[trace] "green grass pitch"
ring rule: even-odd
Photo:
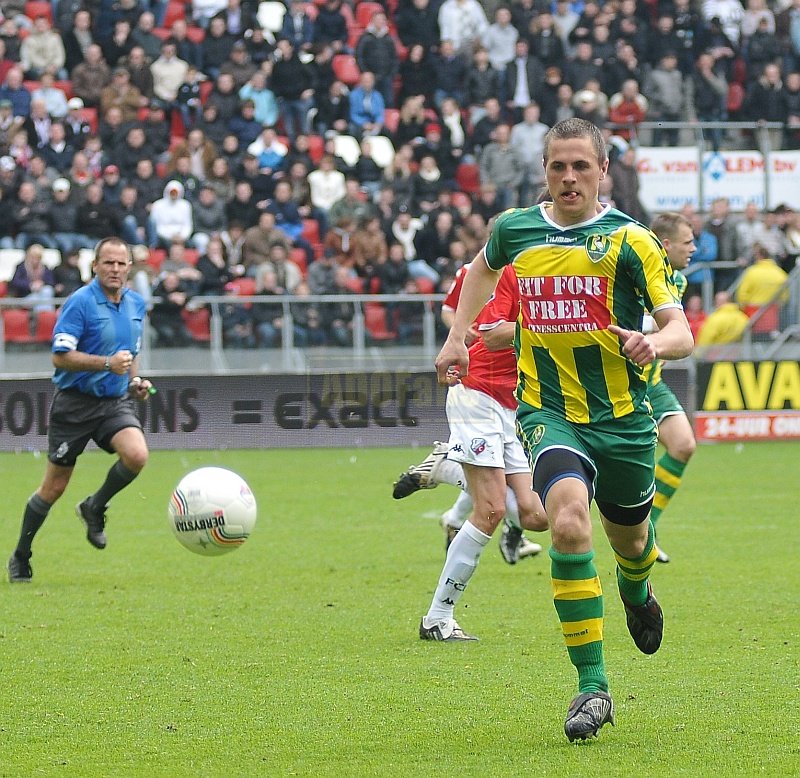
[[[393,502],[390,487],[397,474],[427,452],[398,449],[155,453],[141,478],[114,501],[109,516],[109,547],[101,553],[88,545],[72,507],[99,483],[112,459],[98,452],[85,455],[63,500],[54,509],[34,546],[34,583],[2,587],[2,716],[0,720],[0,776],[487,776],[798,775],[800,766],[797,714],[800,691],[798,444],[701,446],[659,528],[661,542],[674,561],[655,570],[654,585],[666,614],[665,643],[652,658],[638,653],[628,635],[614,583],[612,556],[597,526],[598,567],[606,592],[606,654],[618,722],[589,744],[569,745],[562,732],[563,716],[576,687],[552,604],[545,555],[507,567],[492,541],[456,613],[461,624],[482,639],[471,645],[427,644],[417,639],[418,620],[426,610],[443,561],[443,538],[437,519],[456,496],[447,486]],[[222,558],[201,558],[179,547],[167,525],[166,506],[171,490],[186,471],[205,464],[227,466],[247,478],[260,504],[257,530],[242,548]],[[16,542],[22,506],[43,473],[45,458],[29,454],[2,455],[4,562]]]

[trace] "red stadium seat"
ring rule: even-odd
[[[45,16],[49,21],[52,26],[53,20],[52,3],[48,0],[28,0],[25,4],[25,16],[33,20],[40,16]]]
[[[181,20],[185,19],[185,4],[176,0],[169,0],[166,10],[165,17],[163,24],[165,28],[171,28],[172,24],[177,20]]]
[[[467,193],[460,191],[454,191],[451,197],[453,206],[458,209],[465,208],[471,205],[472,201],[470,197]]]
[[[3,309],[2,315],[5,343],[26,344],[34,342],[34,337],[31,333],[30,324],[30,311],[27,309]]]
[[[8,283],[5,281],[0,281],[0,298],[2,298],[6,297],[8,289]]]
[[[157,27],[152,30],[153,34],[157,37],[162,41],[167,39],[171,36],[171,32],[169,29],[162,27]]]
[[[364,294],[364,280],[360,277],[348,278],[346,282],[346,287],[352,292],[356,294]]]
[[[166,257],[166,251],[162,249],[156,249],[150,248],[147,262],[157,273],[160,269],[160,268]]]
[[[68,100],[74,96],[73,91],[73,86],[71,80],[60,80],[54,82],[54,87],[60,89],[65,95]]]
[[[214,86],[213,80],[209,79],[200,82],[199,87],[199,94],[201,102],[204,105]]]
[[[358,26],[365,28],[370,25],[373,15],[377,12],[385,12],[381,3],[368,0],[363,0],[356,5],[355,14],[355,21]]]
[[[36,316],[36,322],[34,338],[37,343],[51,343],[54,329],[58,314],[56,311],[40,311]]]
[[[185,324],[194,341],[199,342],[210,342],[210,314],[208,308],[203,307],[197,310],[191,310],[182,309],[181,314]]]
[[[308,134],[308,139],[309,147],[308,152],[314,165],[318,165],[324,153],[324,144],[325,142],[323,137],[317,134]]]
[[[248,277],[242,277],[231,281],[226,285],[226,289],[239,296],[251,296],[257,294],[257,285],[255,279]]]
[[[315,21],[318,15],[319,11],[318,7],[312,2],[305,2],[304,5],[305,14],[312,22]]]
[[[752,329],[753,334],[771,333],[780,330],[780,322],[779,324],[780,312],[778,304],[772,304],[767,306],[763,314],[758,320],[754,322]],[[745,306],[743,309],[747,316],[751,319],[762,307],[755,304],[751,306]]]
[[[97,132],[98,128],[98,112],[96,107],[85,107],[78,110],[78,114],[84,121],[88,123],[93,134]]]
[[[390,133],[394,134],[397,130],[399,123],[400,112],[399,109],[393,108],[386,108],[384,115],[384,128]]]
[[[458,189],[468,194],[475,194],[479,192],[480,188],[480,170],[478,164],[474,163],[461,163],[456,170],[456,182]]]
[[[336,78],[349,86],[353,86],[358,83],[360,76],[360,71],[353,55],[345,54],[336,54],[332,60],[332,67]]]
[[[388,322],[386,309],[382,303],[364,303],[365,325],[370,338],[376,341],[387,341],[396,339],[396,333],[391,330]]]
[[[434,294],[436,290],[434,282],[430,279],[426,277],[420,276],[415,279],[418,291],[421,294]]]
[[[196,44],[201,44],[204,40],[205,36],[205,32],[202,27],[190,26],[187,29],[187,33],[186,35],[187,39]]]
[[[301,248],[292,248],[290,251],[289,259],[295,263],[301,270],[303,278],[305,278],[307,274],[307,257],[305,249]]]
[[[184,248],[184,260],[193,266],[196,266],[198,262],[200,257],[200,253],[198,249],[192,248]]]

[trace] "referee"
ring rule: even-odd
[[[106,548],[105,513],[109,500],[134,480],[148,461],[148,450],[140,422],[135,412],[133,399],[146,400],[153,388],[150,382],[137,376],[137,362],[146,310],[144,299],[126,286],[132,259],[128,245],[119,238],[110,236],[96,246],[92,281],[71,295],[62,308],[54,331],[52,348],[56,391],[49,413],[48,464],[42,483],[26,504],[18,544],[8,563],[9,579],[11,583],[32,581],[31,544],[52,506],[63,494],[70,480],[77,459],[91,440],[105,450],[118,456],[101,487],[76,507],[76,513],[86,527],[88,542],[97,549]]]

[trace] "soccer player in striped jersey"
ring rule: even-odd
[[[680,402],[662,378],[663,360],[658,360],[645,367],[644,375],[647,381],[647,393],[658,428],[658,437],[665,451],[656,463],[655,475],[656,491],[650,516],[650,520],[655,530],[660,517],[681,483],[684,471],[696,448],[696,442],[690,422]],[[691,223],[682,215],[673,211],[658,215],[651,225],[651,229],[661,242],[673,271],[675,284],[682,300],[687,286],[686,278],[681,271],[687,267],[696,248]],[[656,328],[652,317],[645,314],[643,332],[651,332]],[[671,560],[659,545],[656,532],[658,562],[667,563]]]
[[[479,252],[466,279],[452,328],[436,362],[438,381],[449,386],[469,373],[469,355],[463,341],[468,328],[493,291],[506,264],[514,268],[522,300],[515,338],[518,364],[517,427],[532,465],[534,487],[542,499],[551,528],[551,574],[554,602],[569,656],[578,673],[578,692],[568,708],[564,729],[569,741],[594,737],[602,726],[615,720],[603,652],[603,593],[594,561],[590,505],[593,498],[617,562],[617,582],[631,636],[641,652],[657,652],[663,635],[663,615],[648,579],[657,555],[649,514],[655,490],[654,468],[657,433],[641,368],[657,359],[678,359],[689,355],[694,344],[663,247],[650,230],[598,199],[599,186],[608,169],[607,149],[598,127],[576,117],[555,124],[545,137],[543,158],[550,200],[526,209],[511,209],[498,216],[486,247]],[[660,328],[650,335],[640,332],[645,308]]]

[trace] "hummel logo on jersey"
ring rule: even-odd
[[[571,244],[577,241],[577,237],[572,237],[561,235],[546,235],[546,242],[550,244]]]

